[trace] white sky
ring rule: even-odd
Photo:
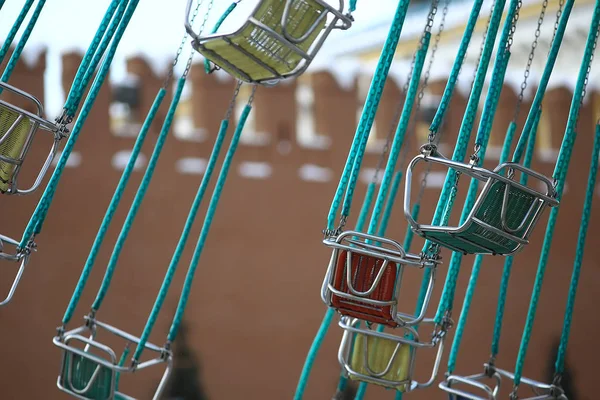
[[[43,47],[48,49],[46,109],[50,117],[59,112],[63,101],[60,85],[60,54],[66,50],[78,49],[83,53],[90,42],[110,0],[48,0],[26,48],[25,57],[30,60],[36,58]],[[141,0],[117,52],[111,73],[111,80],[118,81],[124,77],[124,57],[136,54],[142,54],[151,59],[155,68],[162,69],[167,67],[184,33],[184,25],[186,0]],[[390,15],[385,11],[394,9],[398,0],[376,0],[379,7],[367,7],[373,0],[361,0],[355,15],[356,23],[353,28],[366,28],[382,20],[381,16]],[[5,38],[22,7],[24,0],[7,0],[0,13],[0,38]],[[222,29],[232,28],[239,25],[241,19],[248,15],[257,3],[257,0],[243,0],[224,25]],[[229,0],[215,0],[206,26],[210,29],[221,14],[231,4]],[[196,25],[198,27],[209,0],[204,0]],[[190,48],[188,43],[183,57],[189,54]],[[17,41],[26,23],[26,20],[17,36]],[[336,36],[345,32],[335,32]]]

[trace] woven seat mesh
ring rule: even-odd
[[[15,168],[22,160],[22,152],[30,136],[31,130],[31,121],[27,118],[23,118],[18,124],[16,128],[12,131],[4,142],[0,144],[0,155],[14,160],[14,162],[9,162],[0,160],[0,192],[5,192],[9,190],[11,186]],[[3,137],[20,115],[19,113],[0,105],[0,138]]]
[[[80,355],[72,353],[66,353],[61,376],[61,382],[62,386],[69,390],[73,387],[78,390],[83,390],[88,384],[95,371],[99,366],[100,370],[90,389],[81,395],[88,399],[101,400],[108,400],[113,398],[113,371],[104,366],[100,366],[94,361]],[[69,373],[69,367],[72,365],[74,370],[71,373],[71,382],[68,381]],[[68,360],[72,356],[72,364]]]

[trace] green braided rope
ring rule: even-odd
[[[443,121],[448,108],[458,80],[459,75],[477,22],[479,18],[483,0],[476,0],[473,5],[461,42],[459,46],[458,52],[449,75],[448,81],[446,86],[436,113],[429,130],[437,133]]]
[[[62,321],[64,325],[68,324],[71,319],[89,278],[99,251],[103,243],[106,234],[121,200],[128,183],[150,127],[154,120],[165,96],[167,92],[164,88],[161,88],[158,93],[146,118],[137,138],[131,153],[130,158],[123,172],[101,224],[87,259],[76,287],[68,306]]]
[[[491,357],[495,358],[499,352],[500,339],[504,313],[507,294],[509,281],[512,269],[514,256],[508,256],[505,260],[498,298],[496,315],[491,350]],[[538,110],[537,115],[532,128],[532,133],[530,136],[525,156],[524,165],[527,169],[530,167],[535,151],[535,146],[538,130],[540,120],[542,115],[541,110]],[[521,184],[526,185],[528,178],[528,174],[522,174],[520,181]],[[503,158],[501,162],[503,162],[508,158]]]
[[[528,140],[528,136],[535,121],[535,113],[541,106],[549,81],[551,74],[553,70],[564,35],[566,28],[575,0],[567,0],[561,15],[558,27],[553,41],[551,45],[550,52],[543,72],[525,124],[522,132],[514,152],[512,162],[519,162]]]
[[[53,173],[24,232],[23,236],[19,245],[19,249],[25,249],[30,241],[34,237],[34,233],[38,233],[41,229],[43,221],[50,205],[52,198],[65,167],[67,160],[71,153],[83,126],[96,99],[103,83],[108,73],[118,45],[140,0],[131,0],[121,23],[117,31],[98,73],[95,78],[80,114],[71,132]]]
[[[211,34],[215,34],[225,20],[237,6],[238,2],[237,1],[233,3],[232,3],[223,14],[216,23],[211,32]],[[207,59],[204,60],[204,65],[205,73],[208,74],[212,72],[210,63],[211,62]]]
[[[180,261],[199,209],[215,169],[227,131],[229,124],[229,120],[225,119],[221,123],[219,131],[204,174],[196,196],[193,201],[181,235],[175,251],[172,258],[158,295],[140,339],[139,343],[134,354],[134,360],[139,360],[160,312]]]
[[[581,222],[578,237],[576,255],[572,274],[564,320],[562,333],[555,366],[555,370],[558,375],[564,372],[565,357],[571,329],[572,317],[579,280],[585,247],[586,237],[589,225],[593,199],[595,191],[600,151],[600,124],[596,125],[594,142],[586,192]]]
[[[39,1],[16,47],[11,56],[7,65],[0,78],[0,81],[7,83],[15,67],[34,28],[46,2],[46,0],[39,0]],[[4,54],[0,56],[0,64],[4,57]]]
[[[506,0],[498,0],[495,5],[493,10],[489,28],[470,96],[468,101],[452,158],[455,161],[461,161],[464,159],[479,105],[480,96],[483,90],[485,76],[487,72],[492,53]],[[439,225],[442,219],[443,214],[449,199],[451,190],[454,186],[456,181],[456,175],[451,168],[447,174],[433,218],[432,225]],[[421,292],[420,298],[424,299],[425,292],[427,289],[427,282],[422,281]],[[432,244],[427,240],[423,247],[423,252],[428,253]],[[424,278],[430,279],[425,275]]]
[[[415,65],[405,99],[399,123],[391,146],[387,164],[384,173],[382,181],[376,201],[373,210],[368,230],[368,234],[375,234],[380,221],[381,213],[385,204],[393,177],[397,162],[406,134],[415,102],[418,92],[421,76],[430,42],[431,32],[425,32],[420,47],[416,53],[415,61]]]
[[[213,194],[209,203],[204,222],[201,231],[184,283],[183,288],[171,327],[168,336],[168,341],[173,342],[176,337],[178,330],[182,320],[192,286],[194,275],[201,257],[205,244],[220,198],[225,183],[237,148],[242,131],[252,108],[250,103],[245,106],[233,136],[214,189]]]
[[[568,122],[553,176],[558,183],[556,189],[556,199],[561,200],[572,152],[576,137],[576,125],[582,101],[589,68],[591,64],[600,23],[600,0],[596,0],[595,7],[589,33],[587,38],[585,50],[575,90],[570,109]],[[536,313],[552,241],[559,207],[555,207],[551,210],[537,272],[525,326],[518,355],[515,371],[515,386],[520,385],[526,355],[531,337],[531,333]]]
[[[2,63],[7,55],[19,29],[31,7],[33,4],[34,0],[26,0],[16,20],[10,30],[0,50],[0,63]]]
[[[399,39],[410,1],[406,0],[401,0],[398,4],[393,21],[381,54],[367,97],[352,145],[329,211],[327,229],[332,232],[335,227],[335,220],[344,192],[346,193],[342,215],[347,216],[350,208],[355,186],[367,141],[373,124],[376,111],[378,107]]]
[[[84,82],[83,78],[87,70],[90,69],[95,70],[97,66],[91,65],[92,60],[95,53],[106,32],[117,9],[122,2],[122,0],[112,0],[108,7],[106,12],[96,32],[94,37],[83,58],[70,88],[64,108],[68,115],[74,116],[76,111],[74,105],[77,98],[80,97],[80,91],[86,87],[89,82]]]
[[[180,78],[166,117],[157,140],[152,154],[125,221],[120,232],[108,263],[102,283],[92,307],[93,310],[98,311],[101,306],[104,299],[109,288],[123,247],[127,239],[132,226],[147,192],[164,145],[168,136],[185,84],[185,77]]]
[[[481,119],[479,124],[476,143],[480,146],[478,156],[480,165],[484,162],[495,116],[502,88],[502,85],[510,57],[510,53],[505,52],[502,57],[497,58],[495,64],[489,91],[485,101]],[[456,286],[463,256],[461,252],[453,252],[447,274],[445,283],[435,319],[436,323],[442,324],[445,312],[452,309]],[[466,222],[476,201],[479,185],[479,179],[471,179],[467,195],[460,219],[460,225]],[[442,225],[446,224],[450,217],[450,211],[447,209],[445,214],[442,219]],[[453,204],[454,200],[451,198],[448,204]],[[457,191],[453,190],[452,195]],[[507,16],[508,21],[511,16]]]

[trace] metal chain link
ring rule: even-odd
[[[372,183],[376,183],[382,169],[392,141],[395,132],[401,116],[405,99],[404,101],[400,101],[393,117],[391,125],[388,132],[384,146],[371,181]],[[402,89],[402,94],[404,97],[408,93],[409,85],[413,75],[416,61],[417,52],[421,49],[424,44],[425,38],[425,32],[430,32],[431,28],[433,25],[439,2],[439,0],[434,0],[431,5],[429,12],[427,16],[427,21],[422,35],[421,36],[419,49],[414,52],[407,78]],[[439,32],[435,39],[439,41],[440,32]],[[426,79],[428,79],[429,71],[426,71]],[[432,57],[434,56],[435,50],[433,50]],[[431,61],[428,68],[431,69]],[[434,48],[437,49],[437,42]],[[441,27],[443,30],[443,20]],[[446,0],[447,4],[450,0]],[[447,14],[447,9],[444,10]]]
[[[524,73],[524,78],[520,88],[520,93],[519,93],[515,110],[513,117],[513,122],[517,123],[516,122],[518,118],[524,97],[524,93],[528,85],[528,79],[530,75],[531,69],[532,64],[535,56],[535,52],[538,45],[539,39],[541,32],[541,27],[543,23],[548,4],[548,0],[544,0],[542,5],[542,9],[539,16],[533,42],[532,43]],[[559,25],[555,25],[556,30]]]
[[[511,28],[508,39],[506,47],[506,51],[509,52],[513,43],[514,35],[516,31],[516,26],[519,19],[520,13],[520,11],[522,7],[522,0],[519,0],[517,4],[516,11],[512,21],[511,22]],[[544,2],[547,3],[547,1]]]
[[[584,100],[587,93],[587,86],[589,82],[589,76],[591,71],[592,63],[597,45],[598,38],[600,33],[600,27],[596,30],[595,35],[589,64],[587,68],[584,82],[579,106],[580,106],[580,111],[583,104]],[[577,114],[575,126],[577,126],[581,112],[581,111]]]
[[[236,84],[232,98],[228,106],[225,116],[224,120],[229,120],[233,112],[235,105],[236,100],[238,96],[243,82],[239,80],[238,80]]]
[[[556,14],[556,18],[554,26],[554,30],[552,39],[551,44],[553,42],[556,36],[558,29],[564,6],[565,0],[560,0],[559,3],[559,7]]]

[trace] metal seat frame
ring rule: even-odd
[[[332,7],[324,0],[311,0],[323,7],[326,11],[321,15],[301,37],[295,37],[288,32],[287,25],[292,4],[297,0],[281,0],[286,3],[281,22],[281,34],[253,17],[265,0],[261,0],[255,8],[247,21],[236,31],[223,34],[213,34],[205,36],[201,36],[193,30],[191,17],[194,0],[187,0],[185,28],[192,39],[192,45],[196,51],[202,53],[205,57],[218,66],[235,71],[245,82],[270,86],[275,84],[284,79],[295,77],[304,73],[322,46],[324,42],[333,29],[349,29],[353,21],[350,16],[344,14],[344,0],[339,0],[339,8]],[[301,57],[301,61],[291,73],[281,74],[254,55],[231,41],[230,37],[241,34],[249,25],[262,31],[279,42],[291,51]],[[271,78],[253,80],[249,74],[245,72],[213,51],[205,47],[205,43],[222,38],[245,56],[251,59],[271,74]],[[307,51],[302,50],[298,45],[311,36],[329,14],[333,17],[326,25]]]
[[[154,354],[153,358],[139,363],[132,363],[128,366],[119,365],[119,360],[115,352],[108,346],[96,340],[98,327],[126,341],[127,345],[140,343],[140,338],[136,337],[108,324],[101,322],[90,316],[85,316],[86,322],[84,326],[63,333],[59,328],[59,334],[53,339],[53,343],[63,351],[61,371],[57,380],[57,385],[59,389],[79,399],[88,400],[97,400],[91,397],[85,397],[93,388],[101,367],[109,369],[112,374],[110,393],[109,399],[121,399],[134,400],[134,398],[118,391],[116,387],[117,375],[125,373],[131,374],[144,369],[161,364],[167,364],[160,382],[152,398],[154,400],[160,399],[172,370],[172,354],[170,349],[149,343],[144,348]],[[71,374],[63,376],[64,371],[73,371],[73,354],[98,364],[87,385],[81,389],[76,388],[73,383]],[[103,357],[90,352],[92,348],[107,356]],[[86,345],[82,350],[74,344]]]
[[[429,234],[433,232],[443,232],[472,246],[477,246],[481,250],[476,254],[510,255],[519,251],[529,243],[528,239],[535,225],[546,207],[555,207],[559,205],[559,201],[555,197],[555,192],[553,182],[545,176],[519,164],[510,162],[502,163],[493,170],[489,170],[472,164],[466,164],[447,159],[434,150],[430,152],[424,151],[413,159],[407,169],[405,187],[404,213],[413,231],[426,239],[455,251],[467,254],[464,250],[441,241]],[[442,165],[472,178],[485,182],[483,189],[464,223],[457,227],[427,225],[418,223],[411,215],[411,200],[412,177],[415,166],[420,162],[427,162]],[[506,188],[504,192],[501,214],[502,229],[495,227],[476,217],[477,213],[484,202],[494,183],[503,182]],[[501,236],[517,243],[515,247],[500,253],[464,238],[458,235],[469,229],[474,223],[488,231]],[[515,228],[507,226],[506,217],[510,192],[513,187],[533,196],[537,199],[532,204],[519,227]],[[546,188],[546,193],[539,192],[512,179],[515,170],[535,178],[544,184]],[[518,237],[514,234],[523,230],[523,234]],[[502,175],[504,171],[508,172],[508,177]]]
[[[450,394],[462,396],[463,398],[471,400],[497,400],[502,380],[504,378],[514,382],[514,374],[510,372],[496,367],[488,363],[484,364],[484,372],[468,376],[450,375],[443,381],[439,384],[439,388]],[[522,398],[522,400],[568,400],[561,388],[553,384],[548,384],[540,382],[527,378],[522,378],[521,383],[531,388],[534,394],[533,397]],[[455,384],[462,384],[472,388],[477,389],[486,393],[487,397],[482,397],[469,391],[451,387]],[[493,388],[481,381],[487,379],[493,379],[496,384]]]
[[[359,319],[354,318],[342,317],[340,320],[339,325],[344,331],[338,354],[338,359],[346,375],[353,379],[379,385],[390,388],[397,388],[404,385],[406,392],[429,387],[433,384],[437,376],[443,353],[445,336],[445,332],[440,331],[440,335],[434,335],[429,342],[425,342],[421,341],[417,330],[412,327],[404,327],[400,328],[406,336],[399,336],[375,330],[368,329],[358,327]],[[375,337],[390,340],[397,343],[396,349],[392,355],[387,368],[384,372],[366,375],[352,369],[351,362],[352,351],[354,339],[357,334],[365,335],[365,349],[367,349],[366,341],[370,337]],[[381,378],[389,372],[389,368],[393,365],[394,359],[398,353],[398,348],[403,345],[410,346],[410,362],[409,369],[406,380],[397,382]],[[437,350],[431,376],[426,382],[419,382],[414,379],[414,369],[416,357],[416,353],[418,349],[433,349],[437,347]],[[425,319],[421,323],[434,324],[433,320]],[[365,356],[367,356],[367,350],[365,350]]]
[[[7,305],[12,299],[19,284],[29,260],[30,254],[34,247],[33,243],[31,248],[27,248],[22,251],[18,250],[19,242],[6,236],[0,234],[0,260],[4,260],[13,262],[20,263],[14,279],[6,296],[0,303],[0,307]],[[5,251],[5,245],[9,245],[17,250],[12,254]]]
[[[5,90],[14,94],[21,98],[26,100],[35,106],[35,113],[27,111],[4,100],[0,99],[0,108],[4,108],[19,115],[16,120],[6,133],[0,137],[0,144],[4,143],[14,131],[23,119],[28,119],[31,123],[27,137],[19,158],[15,159],[0,155],[0,161],[16,165],[12,174],[10,186],[6,194],[26,195],[33,192],[39,187],[53,160],[57,152],[59,142],[67,133],[66,128],[57,125],[43,118],[43,106],[35,97],[17,88],[6,83],[0,82],[0,93]],[[50,151],[45,161],[32,186],[26,189],[19,189],[18,184],[18,176],[26,156],[30,148],[38,129],[50,132],[53,136],[54,141]]]
[[[328,237],[323,240],[324,244],[333,249],[332,254],[322,286],[321,293],[322,300],[330,307],[334,307],[332,301],[334,296],[369,305],[380,307],[390,306],[392,319],[399,327],[418,325],[424,320],[435,282],[436,270],[439,261],[426,259],[406,252],[399,243],[393,240],[363,233],[356,231],[345,231],[334,237]],[[403,270],[405,266],[415,267],[421,269],[428,268],[432,270],[429,279],[428,288],[419,314],[415,315],[399,312],[397,311],[398,299],[402,282]],[[351,282],[351,259],[353,255],[361,255],[373,257],[383,260],[383,264],[375,280],[367,291],[361,292],[354,289]],[[392,301],[383,301],[373,300],[368,297],[379,285],[384,272],[390,263],[395,263],[398,268]],[[339,256],[346,250],[345,276],[349,292],[340,291],[334,287],[334,278]],[[344,316],[344,310],[337,310]],[[367,320],[367,315],[363,319]]]

